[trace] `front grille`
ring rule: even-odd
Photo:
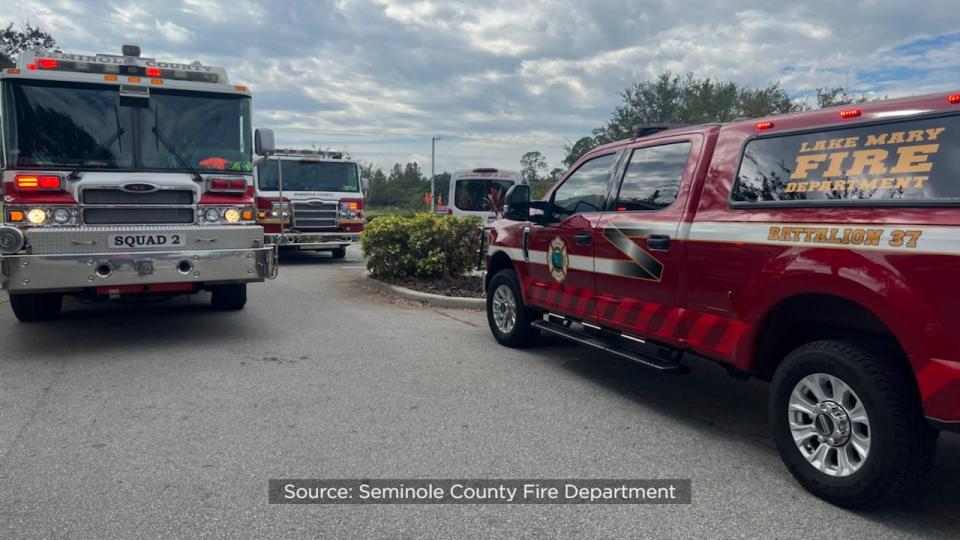
[[[338,225],[337,218],[338,204],[335,202],[327,202],[314,201],[310,202],[293,202],[293,228],[302,231],[312,231],[336,229]]]
[[[86,208],[83,212],[83,222],[88,225],[117,224],[194,224],[194,212],[192,208]]]
[[[194,191],[178,189],[174,190],[160,190],[149,192],[131,192],[118,189],[87,189],[82,191],[82,199],[84,204],[123,204],[146,205],[189,205],[194,203]]]

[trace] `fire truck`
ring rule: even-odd
[[[246,301],[246,284],[270,278],[276,269],[274,251],[264,243],[263,228],[256,224],[252,167],[251,98],[247,87],[231,84],[223,68],[142,57],[138,45],[123,45],[121,54],[75,54],[38,50],[22,52],[17,66],[0,71],[0,117],[2,144],[3,225],[0,229],[0,259],[3,289],[7,290],[14,314],[21,322],[53,319],[60,313],[64,294],[91,299],[162,297],[210,290],[213,307],[226,310],[242,309]],[[266,130],[255,137],[263,152],[271,151],[272,133]]]
[[[317,150],[287,150],[273,152],[258,159],[255,165],[257,220],[265,229],[267,242],[281,249],[327,251],[335,258],[343,258],[349,245],[358,242],[365,223],[364,206],[365,183],[360,177],[358,164],[340,152]]]
[[[753,376],[770,381],[768,412],[774,440],[787,469],[809,491],[840,506],[861,507],[895,503],[920,484],[931,467],[939,431],[960,429],[960,223],[960,93],[944,93],[726,123],[683,127],[639,126],[635,137],[593,149],[568,170],[543,200],[531,201],[528,186],[517,185],[506,196],[507,211],[489,232],[486,279],[488,324],[497,342],[510,347],[529,346],[544,333],[666,373],[685,373],[693,356],[718,363],[738,378]]]

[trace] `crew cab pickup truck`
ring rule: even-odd
[[[486,277],[488,321],[496,341],[511,347],[531,346],[541,332],[554,335],[664,371],[684,372],[688,354],[724,364],[732,374],[770,380],[769,419],[777,447],[788,469],[807,490],[837,505],[852,507],[886,505],[919,486],[931,466],[939,431],[960,425],[960,94],[937,94],[729,123],[664,129],[641,125],[637,137],[599,147],[581,158],[541,201],[530,201],[528,186],[517,185],[506,195],[506,215],[489,228]]]

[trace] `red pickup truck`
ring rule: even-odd
[[[635,138],[601,146],[581,158],[541,201],[530,201],[528,186],[517,185],[508,193],[506,215],[489,229],[486,282],[488,319],[493,335],[503,346],[530,346],[540,333],[552,334],[665,371],[683,372],[685,353],[719,362],[735,376],[754,376],[770,381],[769,418],[782,460],[803,487],[837,505],[860,507],[888,504],[919,485],[931,466],[939,430],[960,427],[960,94],[937,94],[751,120],[667,129],[641,125]]]

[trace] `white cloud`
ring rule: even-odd
[[[757,0],[730,0],[712,3],[675,0],[530,0],[522,3],[504,0],[272,0],[182,0],[169,3],[115,0],[108,4],[78,0],[9,0],[0,5],[0,20],[38,24],[52,33],[67,51],[107,52],[130,40],[140,43],[146,56],[226,66],[232,80],[252,87],[258,123],[276,128],[282,145],[316,144],[350,149],[357,157],[383,164],[429,154],[429,136],[443,134],[438,150],[438,170],[488,165],[514,169],[525,150],[542,150],[553,167],[561,161],[560,146],[602,124],[619,101],[619,92],[638,79],[652,78],[664,70],[760,85],[779,78],[787,90],[803,97],[819,86],[846,85],[891,96],[955,87],[960,55],[960,27],[949,4],[930,0],[913,0],[910,4],[853,0],[839,13],[834,2],[823,0],[786,4]]]

